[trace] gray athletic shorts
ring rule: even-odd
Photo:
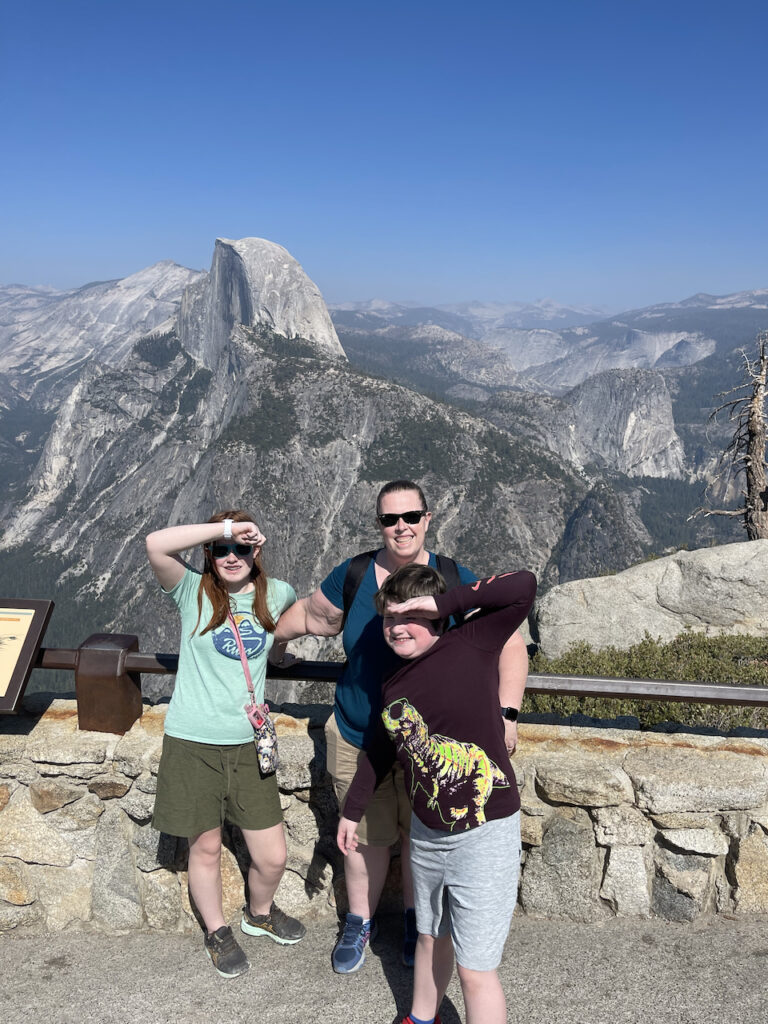
[[[418,933],[440,937],[451,934],[458,964],[470,970],[493,971],[500,963],[516,903],[521,857],[520,811],[509,817],[492,820],[464,832],[452,833],[429,829],[414,814],[411,825],[410,846]]]

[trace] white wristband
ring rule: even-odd
[[[224,528],[223,534],[223,538],[228,540],[232,538],[232,526],[234,521],[231,519],[225,519],[223,524]]]

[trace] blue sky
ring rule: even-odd
[[[207,269],[215,238],[257,235],[281,243],[299,260],[330,302],[382,297],[398,301],[531,300],[543,297],[619,310],[707,291],[718,294],[768,285],[768,221],[765,184],[768,165],[768,92],[765,75],[768,6],[763,2],[546,2],[309,2],[118,0],[29,0],[0,8],[0,113],[2,120],[0,281],[68,287],[129,274],[161,259]]]

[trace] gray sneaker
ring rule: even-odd
[[[250,968],[250,964],[244,952],[235,939],[231,927],[223,926],[212,933],[206,934],[204,940],[205,950],[214,967],[221,976],[227,978],[236,977],[246,972]]]
[[[301,940],[306,932],[306,928],[300,921],[287,915],[273,902],[268,915],[252,915],[247,904],[243,907],[241,929],[244,933],[254,936],[266,935],[281,944],[294,944]]]

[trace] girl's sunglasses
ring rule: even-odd
[[[377,515],[378,520],[382,526],[386,528],[394,526],[401,518],[406,525],[416,525],[427,514],[427,510],[413,510],[398,514],[392,513],[383,513]]]
[[[214,559],[221,559],[227,557],[232,551],[239,557],[244,558],[251,554],[253,550],[252,545],[241,543],[216,543],[208,545],[208,549]]]

